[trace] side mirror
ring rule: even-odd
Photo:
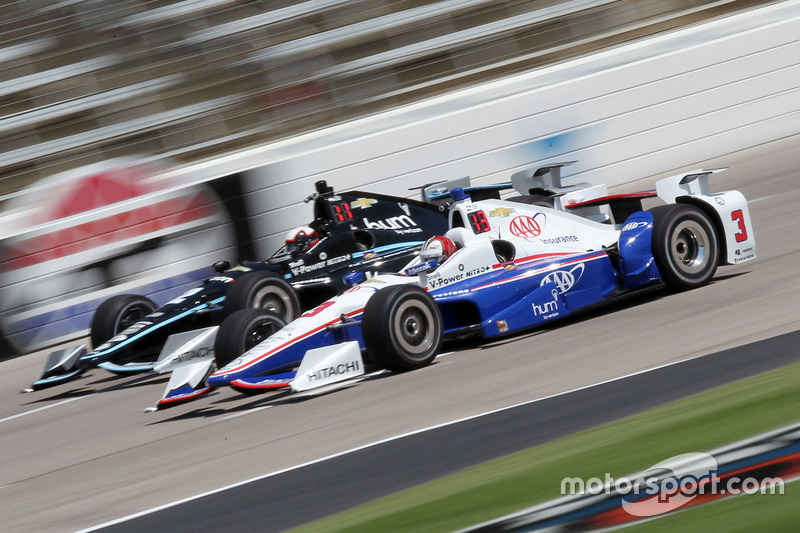
[[[230,263],[227,261],[222,260],[224,261],[218,261],[213,264],[212,267],[213,270],[218,273],[222,273],[230,268]]]
[[[344,275],[343,280],[348,286],[354,286],[359,284],[366,280],[366,276],[364,272],[354,271]]]

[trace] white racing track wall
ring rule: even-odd
[[[515,171],[549,161],[577,160],[565,173],[576,180],[615,185],[680,168],[800,132],[800,1],[774,3],[754,10],[480,86],[207,163],[172,171],[170,177],[181,183],[215,182],[223,176],[230,181],[235,174],[249,222],[244,232],[237,230],[237,243],[247,233],[257,259],[272,254],[287,229],[310,220],[311,209],[299,202],[312,191],[315,180],[324,179],[338,190],[354,188],[410,196],[409,187],[468,175],[478,185],[508,180]],[[177,276],[176,271],[153,266],[147,275]],[[12,314],[0,310],[0,326],[12,321]],[[215,248],[230,252],[236,246],[222,243]],[[128,279],[128,292],[135,291],[135,279]],[[7,289],[5,280],[0,279],[0,292]],[[48,341],[39,336],[37,346]],[[30,317],[36,310],[25,309]]]
[[[478,185],[508,180],[515,171],[547,161],[578,160],[564,172],[573,180],[615,185],[672,170],[800,132],[800,2],[792,1],[773,5],[460,92],[269,147],[245,155],[236,163],[252,170],[245,173],[246,202],[250,210],[256,250],[264,254],[276,247],[283,232],[297,220],[298,201],[312,191],[314,180],[325,179],[337,189],[356,188],[411,196],[410,187],[469,175]],[[216,172],[213,167],[193,171]]]

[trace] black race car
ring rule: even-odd
[[[198,286],[160,307],[144,296],[130,294],[114,296],[101,304],[93,315],[89,334],[94,349],[88,352],[84,346],[66,349],[51,353],[40,375],[29,390],[42,389],[71,379],[91,368],[98,367],[119,374],[137,373],[152,370],[165,343],[171,335],[217,325],[227,316],[239,310],[257,307],[271,310],[276,317],[274,327],[278,328],[297,317],[303,310],[312,308],[346,289],[344,278],[354,272],[366,277],[383,272],[396,272],[414,257],[427,238],[444,232],[447,228],[446,212],[437,206],[409,199],[356,191],[336,193],[323,180],[316,184],[317,192],[305,200],[314,202],[314,220],[306,226],[299,227],[289,233],[285,245],[266,261],[246,261],[232,268],[227,261],[216,262],[212,267],[216,274]],[[213,349],[213,339],[206,344],[186,353],[188,358]]]

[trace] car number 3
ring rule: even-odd
[[[748,236],[746,226],[745,226],[743,213],[741,209],[731,212],[731,219],[738,224],[738,230],[735,235],[735,239],[737,243],[743,242],[748,239]]]

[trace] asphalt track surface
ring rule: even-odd
[[[170,531],[283,528],[466,466],[746,375],[782,365],[798,357],[800,279],[797,275],[800,256],[800,191],[795,178],[800,135],[686,168],[730,166],[730,170],[712,177],[712,190],[739,189],[750,199],[759,259],[734,267],[722,267],[711,285],[681,294],[650,294],[540,330],[491,343],[465,346],[426,369],[406,374],[381,376],[322,396],[293,401],[275,396],[243,396],[227,390],[169,410],[144,415],[141,410],[155,401],[165,388],[165,377],[117,378],[98,370],[73,383],[25,395],[18,394],[37,375],[46,354],[40,353],[0,363],[0,513],[3,531],[72,531],[95,526],[164,506],[169,508],[108,528],[118,530]],[[691,358],[689,365],[673,365],[623,381],[589,386]],[[197,500],[190,498],[259,477],[264,480]],[[620,192],[651,187],[656,177],[614,190]],[[253,501],[282,503],[289,511],[254,506]],[[455,424],[449,423],[495,410],[503,411]],[[351,454],[338,455],[380,441],[389,441]],[[575,388],[580,391],[534,402]],[[184,505],[168,506],[188,498]]]
[[[800,330],[766,340],[574,391],[406,436],[249,483],[104,528],[107,533],[165,531],[164,524],[179,524],[177,531],[281,531],[400,490],[430,481],[473,465],[531,447],[588,428],[625,417],[665,403],[752,375],[800,361]]]

